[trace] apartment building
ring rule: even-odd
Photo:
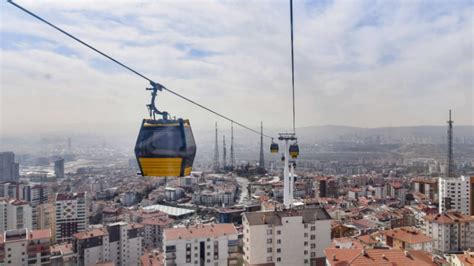
[[[5,231],[0,239],[0,265],[50,265],[50,258],[51,232],[48,230],[29,230],[25,228],[19,229]]]
[[[243,257],[245,265],[256,265],[261,264],[270,265],[324,265],[325,261],[324,249],[330,245],[331,219],[326,210],[322,208],[309,208],[305,209],[294,209],[278,211],[262,212],[251,212],[243,214]]]
[[[407,250],[421,250],[429,252],[432,252],[433,244],[433,238],[429,237],[422,232],[412,227],[403,227],[394,229],[382,231],[380,233],[383,243],[388,246],[392,248]]]
[[[474,247],[474,216],[465,215],[459,212],[443,212],[445,213],[428,215],[423,218],[425,222],[424,229],[424,233],[428,236],[434,239],[433,246],[433,253],[438,254],[445,254],[449,253],[460,252]]]
[[[457,211],[463,214],[468,215],[474,215],[474,212],[471,208],[471,203],[474,199],[472,193],[474,193],[473,186],[474,188],[474,177],[461,176],[459,177],[443,177],[439,178],[439,212],[441,213],[447,211]]]
[[[237,265],[238,261],[238,236],[236,228],[233,224],[203,224],[201,225],[191,226],[179,228],[170,228],[164,230],[163,247],[165,254],[164,262],[166,266],[173,265]]]
[[[94,265],[99,262],[112,262],[116,265],[139,265],[139,260],[143,253],[142,245],[143,237],[143,226],[132,223],[118,222],[104,226],[97,226],[75,234],[73,236],[73,250],[76,255],[76,265]]]
[[[0,230],[1,232],[9,230],[26,228],[32,230],[32,209],[29,203],[25,201],[13,199],[0,199]]]
[[[73,234],[83,231],[87,228],[88,222],[87,211],[86,196],[86,192],[81,193],[67,194],[57,193],[55,200],[55,240],[58,242],[67,241],[72,239]]]

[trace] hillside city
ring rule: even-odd
[[[44,144],[42,148],[50,152],[37,154],[0,152],[0,197],[2,241],[0,262],[6,265],[152,265],[364,265],[371,262],[377,265],[415,265],[468,265],[474,262],[474,174],[474,137],[456,141],[454,152],[462,150],[465,156],[456,156],[455,164],[449,165],[446,142],[440,148],[445,150],[445,160],[427,156],[420,158],[400,153],[373,158],[386,145],[379,138],[378,142],[357,139],[323,143],[317,146],[339,146],[338,150],[353,149],[354,153],[334,153],[332,158],[320,161],[315,154],[326,154],[324,149],[302,152],[302,168],[297,165],[291,189],[291,208],[284,208],[284,185],[279,155],[270,155],[262,142],[258,160],[246,160],[232,153],[226,158],[226,146],[218,142],[219,134],[216,129],[214,158],[197,158],[202,167],[183,177],[139,177],[135,159],[106,146],[92,148],[75,146],[72,138]],[[441,144],[428,144],[423,140],[417,140],[426,149],[434,149]]]

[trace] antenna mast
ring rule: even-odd
[[[234,145],[233,128],[233,123],[231,123],[231,139],[230,156],[230,166],[233,171],[234,168]]]
[[[220,168],[219,161],[218,141],[218,136],[217,121],[215,124],[215,143],[214,158],[214,162],[213,167],[215,172],[218,172]]]
[[[226,160],[226,148],[225,139],[225,135],[223,135],[223,169],[225,170],[227,166],[226,163],[227,163]]]
[[[447,121],[448,125],[448,129],[447,134],[448,132],[448,154],[447,163],[446,176],[449,177],[455,177],[455,169],[453,154],[453,122],[451,118],[451,110],[449,110],[449,121]]]
[[[263,144],[263,122],[261,122],[261,137],[260,153],[259,164],[259,168],[263,171],[265,171],[264,153]]]

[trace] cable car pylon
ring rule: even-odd
[[[294,191],[294,181],[295,177],[294,170],[296,166],[296,162],[294,161],[299,155],[299,148],[296,135],[295,128],[295,97],[294,66],[293,23],[293,2],[294,1],[290,0],[290,7],[291,45],[291,73],[292,81],[291,79],[292,91],[292,110],[293,118],[292,122],[293,128],[293,133],[279,133],[278,140],[284,144],[282,158],[284,164],[283,171],[284,192],[283,195],[283,204],[285,208],[291,208],[294,200],[293,189]],[[271,153],[278,153],[279,147],[277,143],[274,143],[272,138],[272,142],[270,147]],[[294,160],[290,161],[290,156]]]

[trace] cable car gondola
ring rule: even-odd
[[[143,119],[142,123],[135,147],[135,153],[142,176],[186,176],[190,174],[192,167],[196,151],[196,146],[189,120],[185,119],[169,119],[168,112],[161,112],[155,107],[154,102],[156,96],[157,90],[161,90],[158,84],[151,82],[153,88],[147,89],[152,91],[152,97],[151,104],[147,105],[150,113],[150,119]],[[163,116],[163,119],[155,119],[156,114]]]
[[[272,137],[272,142],[270,148],[271,153],[278,153],[279,149],[279,147],[277,143],[273,142],[273,138]]]
[[[296,142],[292,144],[291,144],[289,148],[289,151],[291,158],[296,159],[298,157],[299,153],[299,147],[297,143]]]

